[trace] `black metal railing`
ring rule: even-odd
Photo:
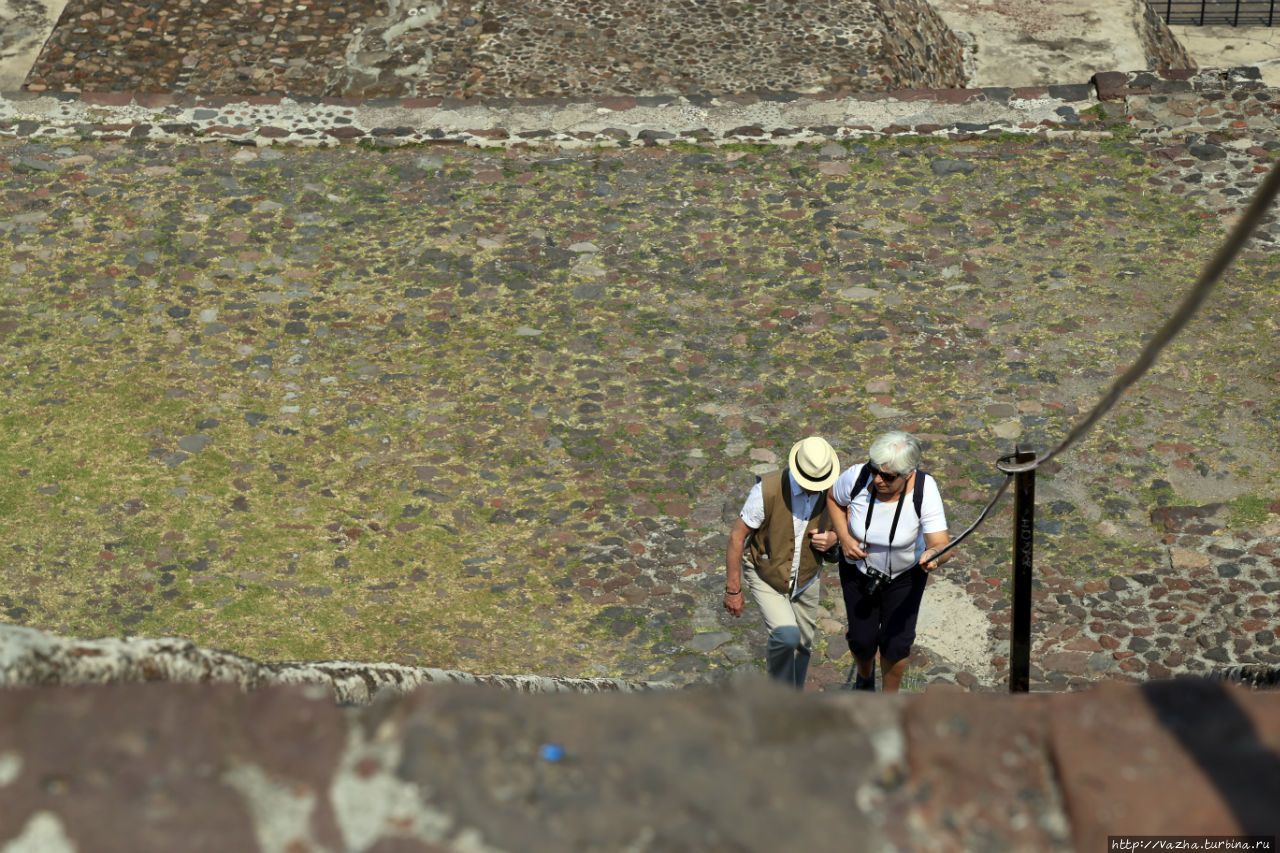
[[[1148,0],[1148,4],[1169,24],[1184,25],[1272,26],[1278,21],[1277,10],[1278,0]]]

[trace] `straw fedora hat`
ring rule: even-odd
[[[789,457],[789,471],[794,480],[807,490],[818,492],[825,491],[834,484],[840,473],[839,461],[836,453],[829,443],[821,437],[811,436],[801,440],[792,447]]]

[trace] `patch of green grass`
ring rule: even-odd
[[[764,143],[742,142],[732,142],[722,144],[718,146],[719,150],[729,152],[737,152],[747,154],[755,154],[762,155],[779,150],[779,146]]]
[[[1266,522],[1271,514],[1269,506],[1276,501],[1254,495],[1245,495],[1231,501],[1228,506],[1228,525],[1233,528],[1257,526]]]

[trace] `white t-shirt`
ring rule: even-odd
[[[935,479],[917,472],[917,477],[925,476],[920,519],[916,517],[912,489],[903,491],[899,500],[904,501],[893,543],[888,542],[895,512],[898,508],[897,502],[886,503],[877,499],[872,514],[870,531],[866,529],[866,516],[871,497],[868,487],[870,479],[857,496],[851,495],[852,488],[865,463],[859,463],[844,471],[833,486],[833,497],[837,504],[848,509],[849,531],[868,554],[867,561],[857,561],[858,567],[865,572],[867,562],[874,569],[893,576],[901,574],[913,565],[925,549],[924,534],[948,531],[942,500]]]
[[[825,493],[808,493],[790,476],[784,477],[791,485],[791,503],[795,536],[795,545],[791,569],[790,587],[796,596],[806,588],[795,590],[803,544],[804,534],[816,501],[825,498]],[[753,530],[757,530],[764,524],[766,517],[761,483],[757,482],[752,488],[740,513],[742,520]]]

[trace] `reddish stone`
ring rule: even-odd
[[[4,786],[4,808],[0,810],[0,838],[15,838],[36,812],[54,814],[77,849],[258,850],[245,798],[224,782],[221,771],[240,765],[254,765],[281,784],[316,797],[318,805],[311,824],[323,834],[326,844],[341,843],[327,794],[345,736],[339,711],[329,699],[308,700],[295,688],[246,695],[233,685],[148,684],[70,688],[9,689],[0,694],[0,754],[21,757],[21,772]]]
[[[1275,828],[1275,803],[1280,802],[1280,778],[1271,741],[1280,730],[1280,707],[1268,697],[1216,683],[1193,681],[1148,682],[1138,689],[1105,684],[1089,692],[1063,697],[1049,707],[1050,739],[1072,828],[1073,848],[1080,850],[1108,850],[1108,835],[1233,835]]]
[[[1104,636],[1099,637],[1099,644],[1104,648],[1110,650],[1118,649],[1120,645],[1120,641],[1113,637],[1104,635]]]
[[[635,97],[618,96],[614,97],[605,98],[595,101],[598,108],[616,111],[624,111],[634,109],[637,105],[637,101]]]
[[[895,100],[908,102],[925,101],[935,101],[938,93],[937,90],[927,89],[900,89],[898,90],[892,90],[887,93],[888,97]]]
[[[168,93],[135,93],[134,100],[137,105],[150,109],[160,109],[177,104],[182,100],[181,96]]]
[[[1041,667],[1047,672],[1058,672],[1070,675],[1083,675],[1087,670],[1089,657],[1085,652],[1071,651],[1064,651],[1044,655],[1041,659]]]
[[[917,825],[927,834],[951,840],[956,849],[984,849],[994,836],[1013,849],[1041,850],[1053,847],[1042,820],[1045,810],[1053,807],[1055,785],[1052,765],[1045,759],[1047,697],[995,697],[929,690],[903,708],[902,723],[907,738],[908,788],[903,803],[894,807],[902,825]]]
[[[129,106],[134,100],[134,94],[129,92],[85,92],[80,94],[80,100],[87,105],[98,106]]]

